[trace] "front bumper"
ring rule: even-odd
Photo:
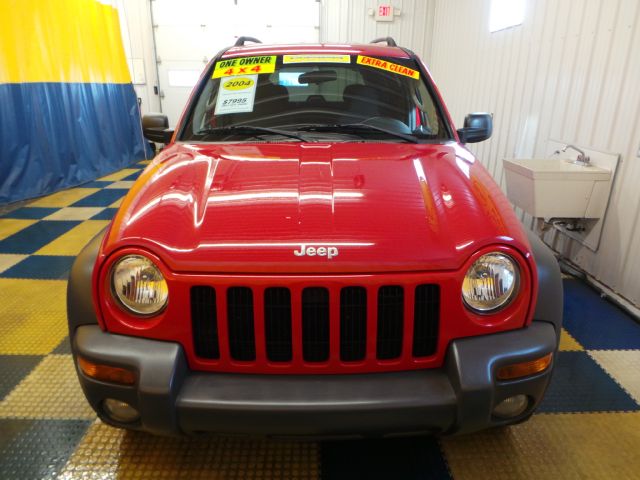
[[[495,370],[501,366],[536,359],[556,350],[558,339],[554,325],[544,322],[533,322],[529,328],[484,336],[459,339],[450,344],[444,367],[438,369],[372,374],[328,375],[257,375],[201,372],[190,371],[180,344],[111,334],[94,325],[78,326],[72,341],[74,356],[80,355],[91,361],[133,369],[139,374],[136,386],[121,386],[98,381],[78,372],[81,384],[88,401],[104,421],[111,424],[165,435],[202,432],[255,435],[325,437],[394,435],[429,432],[447,434],[469,432],[518,421],[530,415],[540,402],[550,379],[552,367],[539,374],[514,381],[502,382],[495,381]],[[105,415],[101,404],[107,397],[127,402],[141,413],[140,420],[132,424],[118,424]],[[528,409],[517,418],[503,420],[492,416],[493,407],[502,400],[515,394],[526,394],[530,401]]]

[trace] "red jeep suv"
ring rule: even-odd
[[[167,145],[135,182],[108,228],[89,243],[74,263],[68,287],[69,328],[79,379],[88,400],[101,419],[111,425],[162,434],[209,432],[252,435],[326,437],[467,432],[526,420],[539,404],[550,380],[561,329],[562,287],[556,259],[537,237],[525,233],[500,188],[463,144],[485,140],[492,134],[492,116],[484,113],[470,114],[456,131],[427,68],[415,54],[386,37],[370,44],[266,45],[242,36],[234,47],[221,51],[207,66],[174,132],[161,114],[142,118],[146,138]]]

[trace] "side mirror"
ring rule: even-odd
[[[165,144],[170,143],[174,130],[169,128],[169,124],[167,116],[159,113],[150,113],[142,117],[143,136],[150,141]]]
[[[491,137],[492,133],[492,114],[486,113],[470,113],[465,118],[463,128],[457,130],[458,135],[461,143],[474,143],[481,142]]]

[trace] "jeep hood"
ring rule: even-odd
[[[168,148],[149,165],[125,198],[103,245],[103,253],[108,254],[123,246],[140,246],[157,254],[175,272],[281,273],[309,273],[449,270],[460,268],[473,252],[487,244],[509,244],[526,254],[529,248],[520,224],[499,188],[468,151],[454,143],[445,144],[341,143],[287,143],[276,144],[216,144],[200,145],[176,144]],[[326,253],[330,247],[333,255],[308,255],[315,252]]]

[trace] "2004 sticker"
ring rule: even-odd
[[[388,71],[415,79],[419,79],[419,71],[411,69],[407,67],[397,64],[371,57],[358,55],[357,59],[357,63],[360,64],[380,69]]]
[[[242,57],[218,61],[215,66],[212,78],[216,78],[232,76],[271,73],[275,72],[276,60],[276,56],[256,56],[254,57]]]
[[[222,87],[226,90],[243,90],[252,87],[256,82],[250,78],[244,78],[235,78],[231,80],[226,81]]]

